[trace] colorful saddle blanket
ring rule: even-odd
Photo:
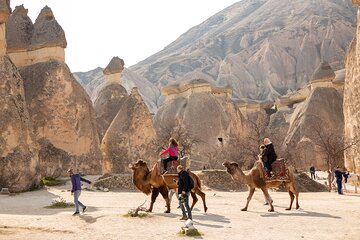
[[[285,181],[290,180],[289,170],[288,169],[286,165],[284,157],[280,159],[277,159],[276,161],[272,163],[272,172],[271,176],[266,175],[266,181],[277,180],[283,180]]]
[[[167,170],[166,174],[177,174],[177,170],[176,169],[178,165],[182,165],[184,168],[184,169],[188,170],[190,167],[189,158],[185,156],[179,160],[174,160],[167,163]],[[157,162],[157,166],[159,175],[161,175],[162,174],[164,169],[163,168],[163,159],[162,159]]]

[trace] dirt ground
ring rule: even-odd
[[[69,183],[65,186],[48,188],[44,190],[19,194],[15,196],[0,195],[0,239],[10,240],[15,239],[37,240],[48,239],[54,240],[59,239],[177,239],[185,238],[177,235],[183,223],[179,219],[181,215],[174,197],[172,213],[168,214],[163,213],[166,204],[162,198],[158,198],[154,207],[154,211],[149,217],[141,218],[124,217],[128,210],[137,206],[147,200],[147,206],[151,197],[138,192],[101,192],[83,191],[80,200],[88,206],[88,211],[83,215],[72,217],[73,208],[61,209],[48,209],[43,207],[50,205],[53,199],[61,196],[68,201],[73,201],[69,191],[70,187]],[[352,193],[341,195],[326,192],[318,193],[300,193],[300,210],[285,211],[289,203],[288,193],[282,192],[271,192],[276,212],[267,213],[267,206],[263,205],[263,196],[258,190],[255,194],[247,212],[241,212],[240,208],[244,206],[247,196],[247,192],[228,192],[206,191],[207,197],[208,213],[203,213],[201,199],[193,211],[194,224],[203,235],[199,239],[274,239],[318,239],[337,239],[356,240],[360,239],[360,196]]]

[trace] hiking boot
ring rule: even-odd
[[[86,210],[87,208],[85,205],[82,209],[83,214]]]
[[[186,216],[182,216],[184,217],[180,218],[180,220],[188,220],[188,217]]]
[[[78,212],[76,212],[71,215],[75,216],[81,214]]]

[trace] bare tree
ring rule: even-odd
[[[333,179],[332,171],[335,166],[344,166],[344,152],[348,149],[356,145],[360,140],[355,140],[345,141],[342,129],[331,129],[326,126],[323,122],[316,121],[312,128],[312,138],[315,144],[318,148],[320,153],[324,155],[327,167],[328,175],[328,181],[329,191],[331,191],[331,183]]]
[[[187,131],[186,130],[183,125],[180,124],[176,126],[171,128],[172,127],[165,127],[161,128],[161,130],[157,132],[157,136],[155,140],[153,142],[154,147],[155,147],[157,152],[161,152],[163,150],[168,146],[170,137],[174,138],[179,142],[180,146],[180,155],[181,157],[187,154],[187,155],[191,155],[192,152],[195,145],[200,142],[200,139],[192,135]]]

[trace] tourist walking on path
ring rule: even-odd
[[[315,168],[316,167],[312,166],[310,168],[311,179],[315,180]]]
[[[334,172],[336,180],[337,186],[337,188],[338,194],[342,195],[343,194],[342,189],[342,179],[344,174],[345,173],[341,171],[339,167],[340,166],[337,166],[335,172]]]
[[[66,172],[68,173],[72,183],[72,188],[71,193],[74,197],[75,211],[73,215],[75,215],[74,216],[79,214],[79,206],[83,207],[82,208],[82,212],[84,213],[87,207],[82,203],[79,200],[79,199],[81,192],[81,181],[91,184],[91,181],[88,180],[81,177],[79,173],[73,173],[73,171],[74,170],[70,169]]]
[[[177,171],[179,176],[178,183],[178,194],[180,195],[179,199],[180,207],[182,211],[183,217],[179,220],[184,220],[191,219],[192,221],[192,216],[191,209],[189,205],[189,198],[191,190],[193,186],[193,184],[191,184],[192,180],[190,177],[188,172],[183,170],[183,166],[182,165],[178,165],[177,167]]]

